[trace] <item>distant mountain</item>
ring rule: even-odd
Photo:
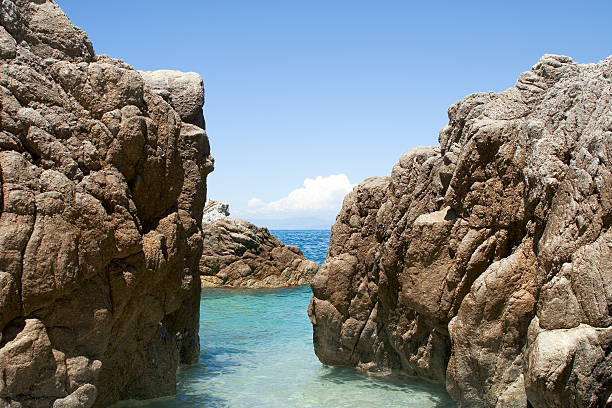
[[[334,221],[333,219],[327,219],[310,217],[296,218],[278,218],[272,219],[244,217],[240,217],[254,224],[262,227],[266,227],[271,230],[315,230],[330,229]]]

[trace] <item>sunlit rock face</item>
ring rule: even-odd
[[[501,93],[473,94],[449,108],[449,123],[439,134],[439,146],[408,150],[394,167],[390,177],[367,179],[347,196],[333,229],[328,257],[314,279],[310,315],[313,324],[315,352],[325,364],[355,366],[369,370],[395,369],[442,383],[461,407],[604,407],[612,389],[612,90],[612,56],[597,64],[580,65],[565,56],[546,55],[529,71],[521,74],[515,86]]]
[[[254,288],[271,288],[304,285],[310,284],[318,268],[318,263],[306,259],[300,249],[294,246],[286,245],[278,239],[265,227],[259,227],[245,220],[230,218],[228,204],[211,200],[204,209],[203,224],[204,249],[200,263],[201,279],[202,288],[217,287]]]
[[[196,362],[199,354],[198,325],[200,283],[198,265],[202,249],[201,219],[206,189],[206,175],[213,169],[202,117],[203,87],[199,75],[161,72],[155,79],[168,75],[191,90],[188,96],[176,96],[177,86],[163,90],[124,62],[95,54],[87,35],[73,25],[54,1],[2,0],[0,7],[0,302],[0,406],[22,407],[73,407],[106,406],[118,400],[152,398],[174,393],[177,365]],[[199,103],[198,112],[182,113]],[[174,100],[182,101],[178,111],[171,106]]]

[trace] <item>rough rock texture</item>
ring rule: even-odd
[[[299,248],[285,245],[269,232],[267,228],[258,227],[244,220],[239,219],[233,220],[229,217],[228,204],[212,201],[205,207],[204,218],[209,223],[203,223],[204,249],[200,263],[201,279],[202,288],[224,286],[228,287],[269,288],[310,284],[318,268],[318,264],[305,258]]]
[[[139,73],[123,62],[95,54],[88,37],[71,23],[54,1],[1,0],[0,15],[0,406],[23,407],[105,406],[117,400],[151,398],[174,393],[177,364],[194,362],[198,360],[199,264],[202,245],[201,217],[205,194],[205,176],[213,169],[206,134],[192,114],[180,116],[164,98],[151,90]],[[190,103],[200,105],[197,112],[200,118],[203,88],[199,76],[172,74],[173,80],[200,90]],[[169,88],[168,97],[173,103],[176,88]]]
[[[209,200],[204,209],[202,221],[203,224],[209,224],[218,220],[229,216],[229,204],[220,202],[213,200]]]
[[[186,73],[178,71],[166,70],[161,70],[157,71],[139,71],[148,87],[154,92],[163,97],[179,114],[184,121],[205,128],[204,119],[202,109],[204,102],[204,90],[201,78],[199,74],[192,72]]]
[[[612,56],[598,64],[581,65],[564,56],[545,55],[531,70],[520,75],[515,87],[501,93],[473,94],[449,108],[449,124],[439,134],[440,147],[424,147],[405,152],[389,177],[368,179],[347,196],[333,229],[328,257],[312,282],[314,296],[308,309],[314,328],[315,352],[324,363],[374,370],[396,369],[442,383],[461,407],[603,407],[612,389]]]

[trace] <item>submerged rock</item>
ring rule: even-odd
[[[472,94],[449,108],[449,124],[439,133],[440,146],[418,148],[405,153],[388,177],[367,179],[348,194],[333,229],[328,258],[312,281],[313,295],[309,311],[314,330],[314,346],[319,359],[326,364],[354,366],[369,370],[396,369],[443,384],[461,407],[603,407],[612,392],[612,56],[597,64],[581,65],[564,56],[546,55],[529,71],[520,76],[515,86],[501,93]]]
[[[199,352],[198,323],[200,286],[198,265],[202,250],[201,220],[206,188],[205,179],[213,164],[202,120],[202,80],[195,74],[172,73],[173,82],[189,83],[196,92],[184,97],[175,108],[152,88],[159,89],[126,63],[106,56],[97,56],[86,34],[74,27],[54,1],[3,0],[0,4],[0,209],[0,406],[46,407],[81,406],[106,406],[118,400],[152,398],[175,393],[177,365],[197,362]],[[182,116],[186,105],[190,106],[191,112]],[[175,86],[166,91],[174,96]]]
[[[238,219],[234,220],[229,217],[229,205],[212,200],[205,208],[203,226],[204,246],[200,266],[202,287],[222,287],[269,288],[310,284],[311,280],[318,268],[318,264],[305,258],[299,248],[285,245],[270,233],[267,228],[258,227],[244,220]]]

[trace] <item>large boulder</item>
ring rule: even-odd
[[[201,218],[206,189],[206,176],[213,168],[207,137],[200,120],[203,90],[200,80],[187,73],[190,83],[199,84],[199,92],[189,103],[199,105],[195,115],[184,117],[143,79],[142,75],[124,62],[95,54],[86,33],[73,26],[54,1],[3,0],[0,4],[0,314],[0,406],[46,407],[57,406],[106,406],[118,400],[151,398],[174,394],[176,385],[175,373],[179,364],[197,362],[199,351],[199,264],[202,248]]]
[[[323,363],[380,371],[395,369],[443,384],[460,407],[603,407],[612,392],[612,107],[612,56],[597,64],[580,65],[565,56],[545,55],[531,70],[522,74],[514,87],[502,92],[473,94],[449,108],[449,124],[439,133],[440,146],[414,149],[405,153],[388,177],[368,179],[347,196],[333,229],[328,258],[312,281],[313,295],[309,311],[314,330],[315,351]]]
[[[305,258],[299,248],[286,245],[269,232],[267,228],[255,226],[247,221],[239,219],[234,220],[229,215],[229,208],[227,204],[211,200],[204,210],[203,234],[204,238],[204,249],[200,263],[202,288],[218,287],[269,288],[310,284],[312,279],[318,268],[318,264]]]
[[[197,125],[202,128],[205,128],[202,108],[204,101],[204,91],[202,79],[199,74],[192,72],[185,73],[180,71],[168,70],[160,70],[156,71],[140,71],[147,87],[164,98],[179,114],[183,121]]]

